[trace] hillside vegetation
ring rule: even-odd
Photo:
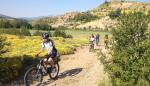
[[[150,7],[150,3],[142,2],[124,2],[114,1],[112,2],[106,2],[97,7],[86,12],[79,13],[81,12],[75,12],[67,13],[63,15],[52,17],[50,17],[42,18],[38,20],[34,20],[33,23],[34,24],[38,23],[40,22],[45,23],[53,27],[57,27],[64,26],[64,27],[76,29],[76,28],[83,29],[98,29],[102,30],[111,29],[108,27],[114,26],[117,20],[108,17],[115,16],[119,16],[121,14],[128,14],[136,12],[143,12],[146,16],[149,12]]]
[[[48,30],[52,30],[56,29],[60,27],[64,27],[72,29],[91,29],[96,30],[94,29],[103,30],[110,30],[113,25],[114,27],[117,22],[116,17],[118,17],[123,14],[128,14],[136,12],[141,12],[147,15],[150,13],[150,3],[142,2],[124,2],[114,1],[112,2],[106,2],[95,8],[85,12],[73,12],[67,13],[63,15],[54,16],[44,17],[43,17],[39,19],[32,20],[28,22],[28,21],[22,19],[18,19],[7,16],[1,15],[0,18],[0,28],[24,28],[33,29]]]
[[[117,2],[106,2],[101,5],[97,7],[92,10],[91,9],[91,14],[102,17],[105,16],[106,16],[110,13],[108,12],[114,11],[120,9],[122,13],[124,12],[128,14],[129,13],[138,12],[142,12],[147,13],[150,9],[150,3],[142,2],[119,2],[115,1]]]

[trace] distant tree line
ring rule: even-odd
[[[0,29],[0,34],[5,34],[16,35],[21,37],[26,36],[31,36],[31,35],[30,31],[27,29]],[[58,37],[69,38],[73,38],[72,35],[66,33],[65,30],[57,29],[53,32],[53,33],[49,31],[46,33],[49,33],[50,37]],[[35,36],[41,36],[44,32],[45,34],[45,31],[43,32],[39,30],[36,30],[32,35]]]
[[[32,29],[32,25],[27,22],[26,20],[16,19],[0,19],[0,28],[23,28]]]
[[[51,37],[58,37],[69,38],[73,38],[73,36],[69,34],[66,33],[65,30],[56,29],[53,33],[51,32],[46,32],[50,34],[48,35]],[[33,35],[36,36],[40,36],[44,33],[42,31],[41,33],[38,29]]]
[[[31,36],[31,34],[29,30],[27,29],[0,29],[0,34],[8,34],[22,36]]]
[[[55,29],[50,26],[51,25],[45,24],[35,24],[34,26],[33,24],[33,29],[40,30],[53,30]]]
[[[27,29],[31,29],[44,30],[54,30],[54,28],[53,28],[49,25],[45,23],[37,23],[33,25],[28,22],[27,20],[17,19],[0,19],[0,28],[12,28],[21,29],[19,28]]]

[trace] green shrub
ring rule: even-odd
[[[29,24],[28,21],[20,19],[0,19],[0,28],[19,28],[23,27],[27,29],[32,29],[32,25]]]
[[[122,10],[118,9],[114,11],[111,11],[108,15],[109,17],[113,19],[119,17],[121,15],[121,11]]]
[[[34,27],[34,29],[41,30],[53,30],[53,28],[49,25],[45,23],[40,23],[42,24],[36,24],[32,27]]]
[[[33,35],[34,36],[42,36],[42,34],[45,33],[38,30],[34,32]],[[52,37],[52,33],[50,32],[46,32],[49,33],[49,37]]]
[[[73,36],[69,34],[67,34],[65,38],[73,38]]]
[[[73,37],[69,34],[65,34],[67,33],[63,30],[56,29],[54,33],[53,34],[54,37],[60,37],[67,38],[71,38]]]
[[[31,34],[29,30],[27,29],[21,29],[20,34],[24,36],[31,36]]]
[[[98,17],[91,14],[92,13],[86,12],[81,13],[77,14],[73,19],[70,19],[77,22],[80,21],[85,22],[89,22],[93,20],[96,20]]]
[[[36,64],[37,62],[38,61],[34,58],[30,56],[25,55],[21,58],[19,57],[5,58],[0,58],[0,77],[4,77],[2,78],[0,78],[0,83],[2,83],[2,84],[10,82],[14,79],[16,79],[16,77],[21,77],[19,76],[22,72],[23,74],[26,70],[28,68],[31,66]]]
[[[38,30],[34,32],[33,35],[34,36],[42,36],[43,33]]]
[[[0,33],[3,34],[8,34],[22,36],[31,36],[31,34],[28,29],[0,29]]]
[[[112,58],[111,62],[107,62],[106,57],[103,57],[102,63],[103,62],[105,66],[105,67],[110,75],[111,77],[113,86],[149,86],[150,84],[150,61],[150,40],[149,36],[147,32],[148,24],[147,19],[144,14],[140,13],[132,13],[128,15],[121,15],[118,19],[119,24],[118,22],[117,28],[112,30],[113,40],[114,38],[113,43],[112,52],[111,54]]]

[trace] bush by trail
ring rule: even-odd
[[[150,44],[150,39],[148,29],[148,22],[149,24],[147,17],[142,13],[130,13],[132,14],[125,15],[121,15],[118,19],[118,24],[116,28],[113,28],[112,32],[113,38],[112,50],[111,54],[111,58],[108,62],[108,60],[106,56],[101,54],[102,57],[101,60],[103,64],[104,62],[105,68],[110,75],[112,81],[112,85],[115,86],[149,86],[150,84]]]

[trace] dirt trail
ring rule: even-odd
[[[95,86],[97,85],[97,81],[106,79],[107,78],[108,78],[106,74],[104,73],[103,66],[97,58],[96,54],[93,53],[88,51],[88,47],[84,46],[84,47],[77,49],[78,50],[74,53],[76,54],[66,55],[65,55],[61,57],[60,68],[60,73],[57,80],[49,80],[49,77],[47,76],[45,76],[44,81],[44,86]]]

